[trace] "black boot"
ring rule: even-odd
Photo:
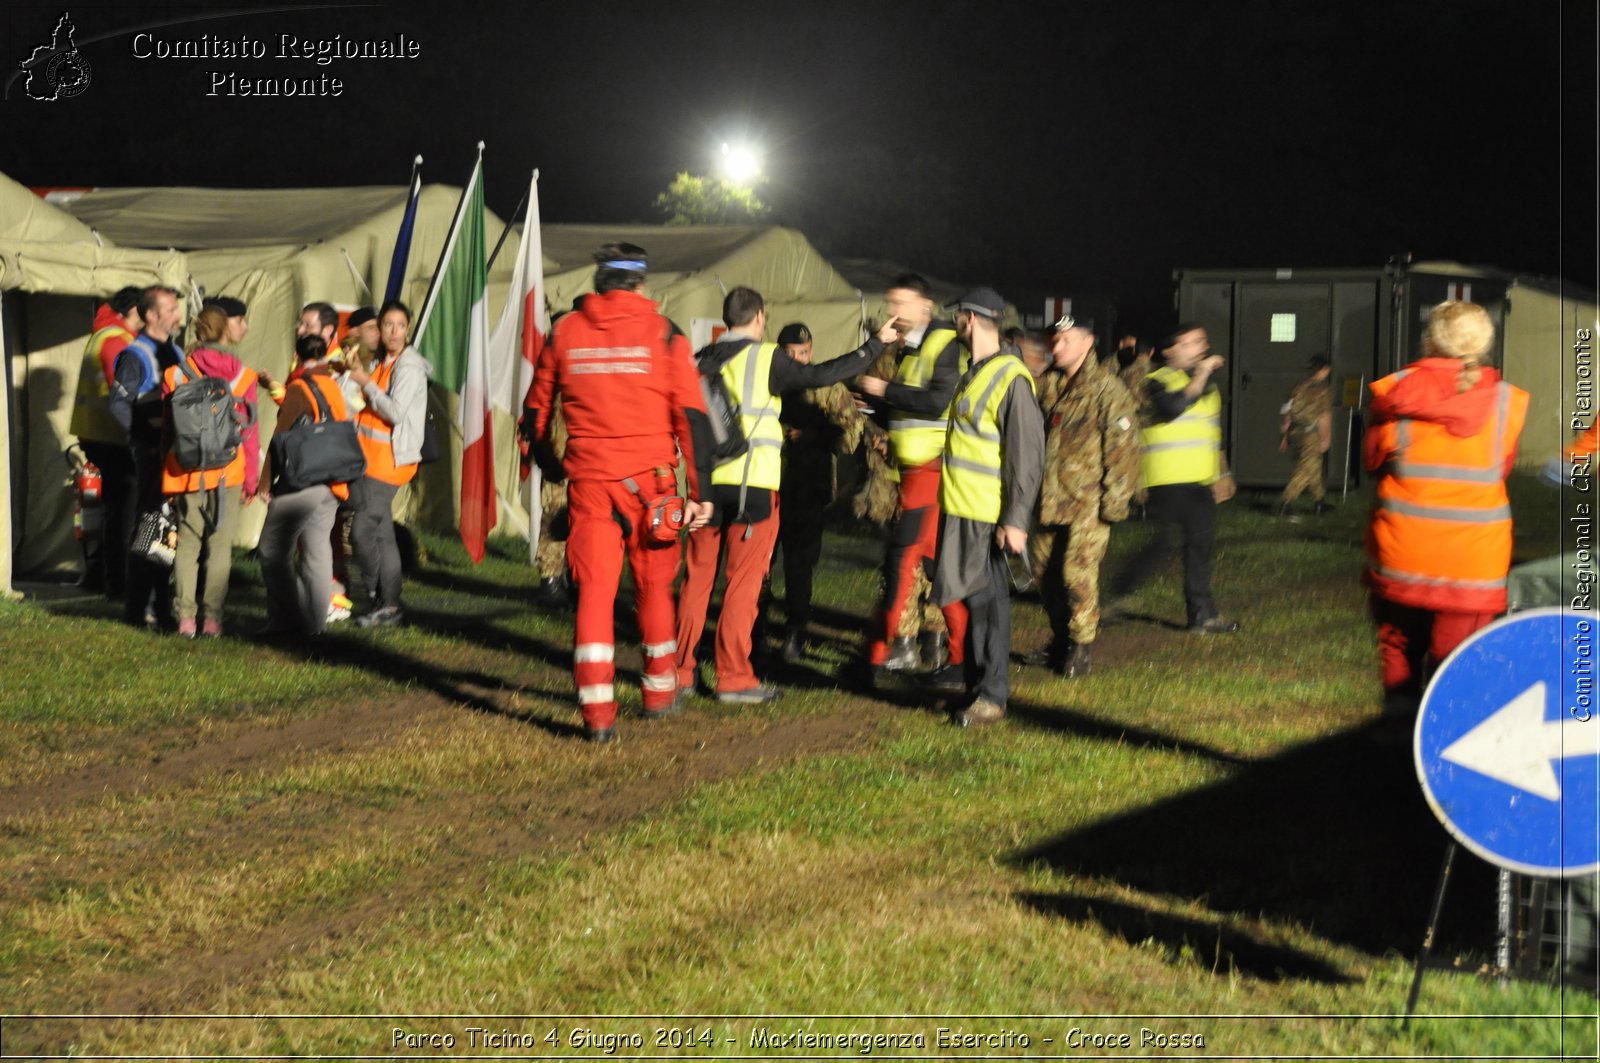
[[[1292,515],[1293,505],[1290,501],[1283,501],[1279,507],[1276,516],[1280,519],[1287,519]]]
[[[919,637],[920,654],[923,665],[928,672],[936,671],[944,667],[948,662],[948,636],[945,632],[925,631]]]
[[[805,642],[802,631],[790,630],[786,636],[781,649],[781,657],[786,663],[797,664],[805,658]]]
[[[566,575],[543,579],[533,598],[537,604],[551,608],[563,608],[569,604],[570,596],[570,587]]]
[[[1331,511],[1332,507],[1324,500],[1317,500],[1314,505],[1314,515],[1321,516]]]
[[[1092,644],[1079,643],[1074,645],[1062,667],[1062,677],[1067,678],[1082,677],[1090,674],[1092,665]]]
[[[896,637],[891,645],[889,655],[881,667],[886,671],[893,672],[916,671],[920,665],[915,640],[910,637]]]

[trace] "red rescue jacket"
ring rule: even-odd
[[[579,308],[557,320],[539,363],[526,407],[535,414],[535,437],[545,438],[555,397],[560,395],[568,436],[563,464],[568,479],[616,481],[659,466],[675,467],[680,451],[685,458],[688,496],[693,500],[704,498],[688,418],[689,411],[706,412],[688,341],[658,312],[656,303],[634,292],[620,289],[586,296]]]

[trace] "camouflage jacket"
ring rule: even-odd
[[[1332,391],[1328,382],[1307,379],[1295,386],[1284,409],[1292,432],[1302,433],[1314,430],[1320,417],[1332,411]]]
[[[1122,382],[1133,397],[1136,405],[1142,402],[1144,384],[1146,379],[1152,371],[1152,359],[1149,353],[1137,356],[1124,368],[1118,374]]]
[[[1119,379],[1090,356],[1069,382],[1059,371],[1048,371],[1040,383],[1040,403],[1045,418],[1046,440],[1045,470],[1039,505],[1039,522],[1045,525],[1062,525],[1097,516],[1107,522],[1124,520],[1138,479],[1139,437],[1136,402]]]

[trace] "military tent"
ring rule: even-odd
[[[99,189],[67,199],[60,210],[8,180],[5,231],[24,231],[40,249],[0,242],[0,286],[23,287],[18,278],[32,278],[30,289],[74,296],[55,311],[49,333],[33,328],[15,346],[22,362],[44,372],[28,406],[30,420],[18,457],[30,491],[19,504],[17,571],[62,575],[78,563],[71,537],[71,501],[60,453],[72,440],[66,429],[94,304],[125,284],[168,283],[183,290],[236,296],[249,304],[252,329],[238,352],[246,363],[282,377],[291,363],[293,325],[302,304],[320,299],[348,309],[380,298],[406,197],[404,187],[277,190],[232,190],[185,188]],[[612,239],[639,243],[650,251],[651,273],[647,291],[697,342],[707,342],[720,323],[722,297],[732,286],[747,284],[765,293],[774,330],[786,320],[807,320],[823,356],[850,350],[861,341],[863,299],[798,232],[775,227],[708,227],[545,225],[542,230],[549,307],[559,311],[592,286],[594,248]],[[428,185],[422,191],[404,297],[419,310],[460,193],[456,188]],[[439,531],[457,526],[459,439],[453,438],[451,452],[397,500],[397,516]],[[527,517],[518,478],[514,418],[497,413],[495,439],[501,496],[501,533],[527,536]],[[514,261],[516,235],[511,235],[490,273],[490,320],[500,313]],[[241,519],[240,544],[252,546],[265,513],[254,506]],[[449,424],[455,396],[435,393]],[[485,222],[492,240],[504,224],[492,215]]]

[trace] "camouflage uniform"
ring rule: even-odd
[[[1133,397],[1136,405],[1142,402],[1145,381],[1152,371],[1152,357],[1148,352],[1137,356],[1124,368],[1117,375]]]
[[[1095,641],[1099,622],[1098,574],[1109,540],[1110,524],[1125,519],[1138,477],[1139,438],[1136,403],[1122,383],[1090,355],[1070,381],[1057,371],[1047,372],[1040,384],[1040,398],[1046,426],[1045,469],[1035,533],[1029,538],[1030,559],[1052,630],[1052,646],[1059,654],[1070,644],[1082,646]]]
[[[541,580],[563,579],[566,575],[567,483],[555,483],[541,479],[541,513],[538,545],[536,552],[536,566]],[[550,424],[550,437],[553,448],[558,456],[564,455],[567,439],[567,432],[558,401],[552,412]]]
[[[1319,423],[1324,416],[1331,415],[1333,390],[1327,381],[1308,379],[1297,385],[1291,393],[1285,412],[1289,423],[1288,444],[1296,462],[1293,474],[1283,494],[1282,505],[1289,506],[1308,488],[1314,500],[1320,503],[1325,499],[1325,481],[1321,430]]]

